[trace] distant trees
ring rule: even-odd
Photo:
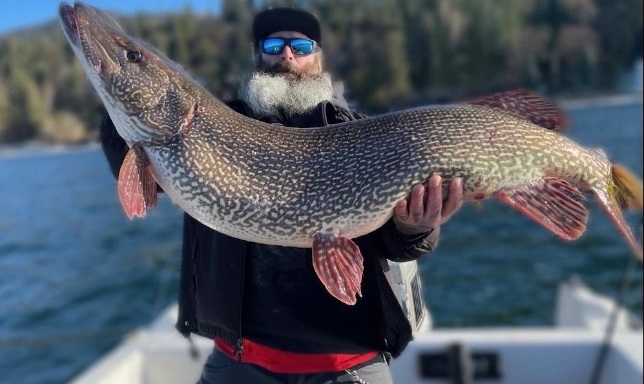
[[[642,0],[376,0],[244,1],[223,0],[218,15],[198,14],[188,7],[176,13],[163,15],[140,14],[132,16],[115,15],[127,32],[150,43],[185,68],[218,97],[234,97],[239,77],[252,66],[250,24],[259,4],[294,5],[307,8],[320,15],[324,33],[323,46],[327,67],[347,84],[350,98],[363,112],[376,113],[412,105],[448,100],[466,95],[519,86],[535,88],[545,93],[593,92],[612,89],[618,75],[642,55]],[[33,139],[74,142],[93,139],[101,117],[102,106],[87,83],[85,74],[66,43],[57,21],[47,25],[0,38],[0,142],[17,142]]]
[[[24,53],[20,46],[18,39],[8,38],[0,46],[0,55],[9,59],[0,67],[3,75],[0,81],[0,100],[2,100],[2,126],[0,126],[0,134],[5,141],[20,141],[35,136],[39,128],[44,124],[45,114],[45,104],[44,95],[39,87],[45,83],[46,75],[43,71],[42,66],[37,65],[25,66],[20,58]]]

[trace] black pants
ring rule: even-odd
[[[388,365],[382,354],[367,362],[342,372],[330,372],[311,374],[286,374],[274,373],[253,364],[239,362],[230,358],[218,349],[215,348],[205,363],[200,380],[197,384],[366,384],[389,384],[393,383]]]

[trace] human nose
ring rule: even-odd
[[[288,60],[290,61],[295,60],[295,56],[292,51],[290,47],[287,45],[286,45],[283,50],[282,54],[281,55],[281,60]]]

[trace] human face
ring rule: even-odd
[[[307,55],[295,55],[290,48],[287,44],[281,54],[273,55],[266,54],[262,52],[261,55],[262,67],[268,70],[273,70],[276,72],[281,72],[290,73],[296,75],[316,75],[322,73],[322,66],[319,52],[314,53]],[[271,34],[266,38],[274,37],[289,38],[309,38],[300,32],[292,31],[279,31]]]

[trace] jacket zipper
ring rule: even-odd
[[[242,258],[240,263],[239,274],[239,280],[238,278],[239,286],[238,308],[237,321],[237,340],[234,346],[233,352],[237,358],[240,363],[242,360],[242,355],[244,348],[244,341],[242,337],[242,321],[243,299],[243,292],[245,272],[245,264],[247,249],[247,244],[244,242],[242,245]]]

